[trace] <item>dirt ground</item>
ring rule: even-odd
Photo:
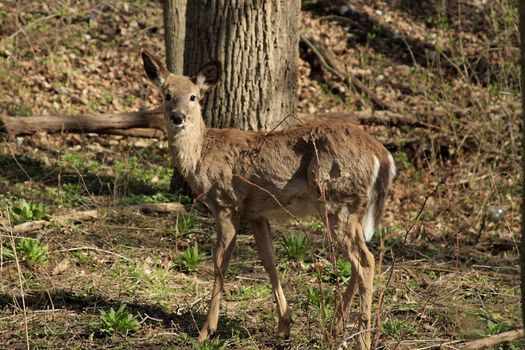
[[[198,344],[193,341],[205,316],[214,276],[210,255],[215,232],[206,211],[183,195],[168,193],[171,171],[165,139],[71,133],[41,134],[0,139],[0,219],[5,226],[81,210],[102,208],[99,219],[79,222],[50,222],[42,229],[17,235],[2,230],[0,241],[0,349],[100,349],[332,349],[356,332],[350,325],[341,338],[327,340],[325,330],[332,316],[332,292],[338,284],[331,268],[321,220],[317,217],[274,228],[279,271],[295,319],[290,340],[280,340],[275,332],[276,314],[270,285],[257,256],[249,230],[241,232],[227,279],[217,335],[210,343]],[[304,0],[301,30],[330,48],[346,71],[359,79],[381,99],[395,106],[399,112],[424,122],[422,126],[362,126],[391,148],[398,170],[381,228],[369,244],[377,263],[373,312],[375,344],[384,349],[456,349],[466,342],[520,327],[518,246],[521,179],[520,162],[520,101],[517,2],[512,0],[372,1],[357,0],[326,3]],[[0,0],[0,113],[22,118],[36,115],[117,112],[153,108],[161,100],[143,73],[139,52],[143,46],[163,56],[162,6],[157,1],[135,0],[128,1],[60,0],[51,2]],[[324,70],[307,45],[300,44],[299,112],[372,110],[371,100]],[[192,215],[145,213],[134,210],[115,210],[116,206],[167,201],[183,203]],[[114,333],[103,313],[124,305],[137,324]],[[501,344],[496,349],[523,349],[525,341]],[[187,257],[196,241],[201,255]]]

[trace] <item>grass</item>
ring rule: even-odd
[[[381,323],[382,332],[390,337],[394,339],[400,340],[410,338],[416,335],[416,327],[411,323],[401,319],[400,319],[390,321]]]
[[[75,171],[79,171],[85,173],[92,171],[96,171],[100,167],[99,163],[91,159],[89,159],[84,155],[76,153],[64,153],[61,158],[64,166],[66,169],[69,168]]]
[[[241,285],[237,286],[233,288],[229,291],[233,299],[237,301],[244,300],[252,300],[252,301],[256,299],[269,297],[272,293],[272,289],[270,284],[264,283],[265,284]]]

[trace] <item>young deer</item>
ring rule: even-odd
[[[224,277],[234,248],[240,219],[250,222],[259,256],[272,284],[279,321],[278,332],[285,337],[289,336],[291,320],[290,312],[278,278],[270,229],[269,221],[301,217],[318,213],[327,218],[331,234],[352,266],[351,278],[336,309],[336,324],[340,329],[350,309],[351,301],[357,285],[360,296],[359,332],[357,338],[359,349],[370,349],[371,307],[373,290],[374,258],[365,243],[371,238],[383,212],[388,189],[395,174],[395,166],[392,156],[378,141],[355,125],[348,122],[322,120],[286,130],[270,132],[248,132],[232,129],[206,128],[201,113],[199,102],[203,93],[212,89],[218,82],[222,73],[220,61],[211,61],[202,67],[195,78],[170,74],[158,58],[143,50],[142,55],[146,75],[161,91],[164,97],[164,113],[169,145],[177,169],[214,216],[217,227],[217,238],[213,254],[215,277],[207,319],[201,329],[199,339],[204,341],[216,330],[221,296],[224,285]]]

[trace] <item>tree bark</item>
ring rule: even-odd
[[[525,175],[525,157],[523,156],[525,153],[525,95],[525,30],[525,3],[523,0],[519,2],[520,23],[521,55],[521,103],[522,107],[521,117],[522,129],[521,127],[522,136],[521,140],[522,154],[521,160],[522,174]],[[521,250],[520,255],[521,277],[521,300],[522,324],[523,329],[525,330],[525,183],[523,183],[521,193]]]
[[[270,130],[289,114],[295,112],[296,104],[297,69],[298,54],[300,1],[260,0],[239,1],[221,0],[188,1],[186,15],[186,34],[184,54],[184,74],[191,76],[195,74],[200,66],[215,57],[223,63],[224,75],[220,83],[203,101],[203,114],[208,126],[224,128],[231,127],[246,130]]]
[[[163,11],[164,23],[164,33],[166,57],[166,65],[169,71],[178,75],[183,75],[184,44],[186,24],[186,6],[187,0],[164,0],[164,7]]]

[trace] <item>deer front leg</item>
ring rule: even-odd
[[[216,215],[217,237],[213,254],[215,279],[212,291],[207,318],[200,332],[198,340],[203,341],[213,334],[217,328],[219,308],[223,289],[224,289],[224,277],[227,270],[232,253],[235,246],[236,235],[239,222],[237,214],[230,210],[222,210]]]
[[[285,297],[280,284],[276,267],[273,245],[270,232],[269,224],[267,220],[259,220],[255,221],[252,221],[251,224],[257,247],[258,252],[264,267],[269,276],[272,286],[274,297],[276,301],[276,306],[279,318],[279,321],[277,330],[280,335],[285,338],[288,338],[290,334],[291,316]]]

